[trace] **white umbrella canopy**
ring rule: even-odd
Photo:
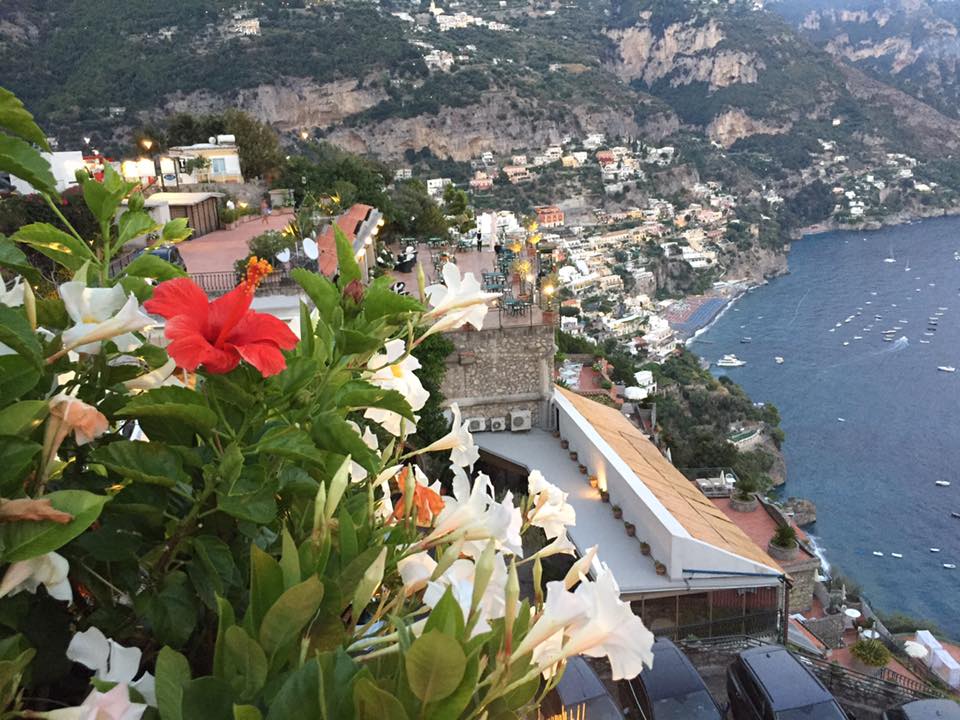
[[[909,657],[920,659],[926,657],[928,654],[928,649],[922,644],[915,641],[909,640],[904,643],[904,650]]]

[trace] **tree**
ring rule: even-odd
[[[421,237],[445,236],[448,231],[448,225],[442,211],[427,193],[425,184],[418,180],[410,180],[398,184],[390,195],[392,203],[391,230],[396,233]]]
[[[235,136],[240,158],[241,170],[244,176],[250,178],[264,176],[277,168],[282,159],[277,134],[268,126],[242,111],[231,108],[223,114],[223,122],[226,132]]]

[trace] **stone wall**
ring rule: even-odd
[[[531,410],[533,426],[545,427],[546,421],[546,405],[552,395],[554,355],[556,351],[553,325],[540,325],[486,329],[482,331],[461,331],[448,334],[447,338],[454,343],[455,349],[446,360],[446,374],[441,388],[447,403],[457,402],[461,409],[463,417],[508,418],[511,410]]]
[[[791,569],[789,573],[794,585],[790,590],[789,601],[790,612],[806,612],[811,608],[814,590],[819,563],[808,569],[798,570]]]

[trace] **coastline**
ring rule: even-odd
[[[920,211],[904,211],[890,215],[880,220],[872,220],[860,223],[840,223],[832,219],[792,230],[789,236],[792,241],[801,240],[806,236],[841,231],[851,231],[868,232],[933,218],[950,217],[960,216],[960,205],[947,208],[938,208],[920,209]]]

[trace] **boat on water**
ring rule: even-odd
[[[946,569],[956,569],[956,565],[952,563],[944,563],[943,566]]]
[[[783,364],[784,362],[784,358],[780,356],[775,356],[774,361],[775,359],[775,363],[779,364]]]
[[[960,512],[958,512],[952,511],[950,514],[952,518],[960,519]]]
[[[716,363],[718,367],[741,367],[746,365],[746,361],[741,360],[732,354],[725,355]]]
[[[896,339],[891,335],[886,335],[882,338],[884,342],[892,342]]]
[[[931,341],[922,339],[921,339],[918,341],[922,344],[930,344]]]
[[[941,549],[939,548],[934,548],[932,547],[928,550],[932,553],[937,553],[941,552]]]
[[[752,337],[746,336],[745,336],[740,339],[741,344],[748,344],[752,342]]]
[[[892,558],[902,559],[903,557],[904,556],[900,553],[896,553],[892,552],[890,554]]]
[[[954,373],[958,370],[952,365],[938,365],[937,368],[940,372],[950,373]]]
[[[837,418],[838,422],[845,423],[846,421],[846,419],[842,417],[839,417]]]
[[[872,554],[877,557],[884,557],[884,553],[879,551],[873,551],[873,553]]]
[[[843,344],[843,346],[849,346],[850,344],[850,342],[848,341],[844,341]]]
[[[949,487],[951,484],[951,482],[946,480],[937,480],[936,482],[935,480],[935,485],[943,487]]]
[[[934,335],[934,332],[929,331],[925,331],[927,332],[924,332],[924,335],[929,337]]]
[[[863,338],[863,337],[859,335],[852,336],[854,340],[862,340]]]

